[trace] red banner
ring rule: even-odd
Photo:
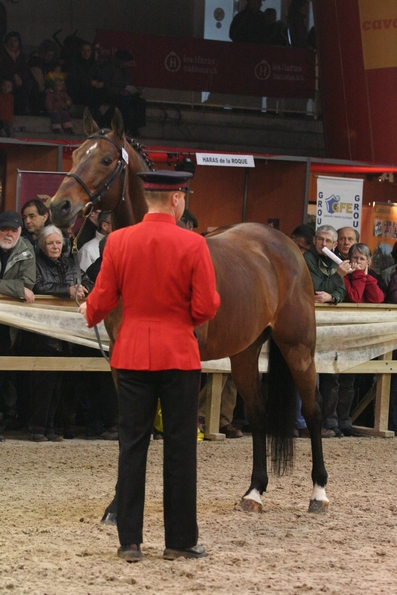
[[[134,55],[135,65],[131,70],[133,84],[139,87],[144,87],[198,91],[217,93],[294,98],[313,98],[315,93],[315,56],[312,51],[299,48],[287,48],[253,44],[232,43],[188,38],[179,38],[117,31],[97,30],[96,40],[99,59],[104,59],[114,56],[118,48],[128,50]]]
[[[23,171],[18,171],[16,201],[16,209],[19,213],[24,204],[30,200],[35,199],[41,200],[48,209],[52,197],[56,192],[65,176],[65,173],[59,172],[45,172]]]
[[[324,128],[328,158],[358,160],[394,165],[397,161],[397,146],[396,141],[397,119],[396,101],[397,89],[397,55],[396,51],[397,33],[396,0],[384,0],[377,2],[370,0],[357,0],[351,3],[344,0],[315,0],[314,7],[320,62]]]

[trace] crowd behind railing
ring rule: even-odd
[[[21,213],[6,211],[0,214],[0,293],[30,303],[34,301],[35,294],[50,295],[64,299],[83,300],[92,289],[99,271],[106,238],[112,230],[111,215],[105,212],[92,212],[79,237],[79,271],[71,253],[70,237],[50,223],[50,212],[40,200],[34,199],[24,204]],[[0,372],[0,425],[5,433],[22,432],[35,442],[58,441],[75,438],[74,427],[83,428],[87,439],[117,440],[117,397],[110,372],[81,372],[37,371],[33,372]],[[315,302],[333,304],[344,301],[356,303],[397,303],[397,241],[391,253],[394,264],[378,274],[371,267],[371,250],[360,242],[358,232],[349,226],[336,230],[330,226],[323,226],[314,231],[310,225],[301,225],[292,232],[291,237],[303,255],[313,281]],[[362,436],[352,425],[351,412],[354,401],[369,391],[375,380],[370,375],[334,374],[319,374],[319,384],[324,424],[322,434],[324,438]],[[0,324],[0,355],[95,357],[99,356],[99,351],[23,330],[17,330]],[[243,406],[229,375],[224,374],[219,429],[228,438],[238,438],[250,430]],[[390,397],[389,429],[397,433],[397,375],[393,375]],[[200,395],[198,425],[201,438],[205,430],[205,406],[209,386],[203,374],[203,387]],[[296,436],[307,437],[308,433],[297,393]],[[192,230],[198,226],[196,218],[186,209],[181,224]],[[340,259],[338,264],[323,253],[324,246]],[[154,438],[162,437],[158,427],[153,432]],[[370,425],[371,421],[365,421],[360,425]]]

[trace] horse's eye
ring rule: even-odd
[[[109,157],[104,157],[101,161],[104,165],[108,166],[111,165],[112,161],[113,160]]]

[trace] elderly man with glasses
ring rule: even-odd
[[[307,264],[313,281],[315,302],[336,304],[344,300],[346,293],[343,277],[350,271],[350,260],[345,260],[338,265],[321,251],[325,247],[332,251],[336,248],[338,240],[338,234],[334,227],[327,225],[323,225],[316,230],[312,247],[303,255]],[[322,406],[324,429],[321,436],[328,438],[345,436],[338,424],[338,409],[342,408],[344,398],[340,394],[339,374],[319,374],[319,389],[322,396]]]
[[[333,251],[337,244],[338,235],[336,229],[329,225],[324,225],[317,228],[313,241],[313,246],[303,255],[307,264],[312,278],[315,295],[315,302],[320,303],[338,303],[344,300],[346,293],[343,278],[350,270],[350,264],[347,260],[338,265],[322,252],[323,246]]]
[[[34,301],[34,295],[32,290],[36,280],[36,270],[34,250],[30,243],[21,236],[23,220],[16,211],[4,211],[0,216],[0,294],[31,303]],[[11,348],[16,338],[17,330],[5,325],[0,325],[0,356],[6,356],[11,354]],[[0,373],[0,386],[4,380],[6,373]],[[0,435],[0,441],[5,440]]]

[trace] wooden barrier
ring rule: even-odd
[[[360,373],[377,375],[377,381],[373,396],[375,400],[375,415],[374,428],[353,426],[364,434],[385,437],[394,437],[394,432],[388,430],[389,403],[391,374],[397,372],[397,360],[392,360],[392,351],[381,356],[376,360],[367,361],[344,370],[340,373]],[[97,371],[110,371],[109,365],[103,357],[99,355],[96,357],[79,358],[73,357],[24,357],[14,356],[0,357],[0,370],[18,371],[16,370],[39,371],[46,370],[98,372]],[[201,371],[212,374],[210,397],[207,401],[206,410],[206,429],[205,438],[215,440],[223,440],[225,436],[219,433],[219,425],[222,387],[222,374],[230,372],[230,361],[228,366],[217,367],[216,362],[204,363]],[[397,316],[397,306],[386,304],[339,304],[335,306],[329,306],[321,304],[315,308],[332,308],[332,312],[346,312],[356,308],[363,312],[375,309],[382,310],[395,311]],[[63,302],[63,307],[75,308],[68,302]],[[59,305],[62,301],[55,299],[51,305]],[[321,365],[317,365],[319,373],[321,373]],[[356,416],[361,412],[359,406]],[[260,369],[263,374],[267,370]],[[367,404],[372,399],[366,400]]]

